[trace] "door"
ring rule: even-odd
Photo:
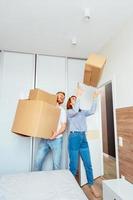
[[[55,94],[59,91],[63,91],[66,92],[66,59],[62,57],[46,56],[40,55],[39,54],[37,58],[36,75],[36,88],[39,88],[48,92]],[[66,139],[66,134],[63,134],[64,139],[63,137],[62,160],[62,168],[66,168],[67,157],[66,156],[66,143],[67,137]],[[49,154],[46,158],[44,164],[44,170],[49,170],[53,168],[52,163],[52,155],[50,152]],[[34,161],[38,147],[39,139],[35,139],[34,142]]]
[[[93,171],[94,179],[98,177],[103,175],[103,168],[102,143],[102,135],[101,116],[101,102],[100,95],[97,100],[97,106],[95,114],[92,115],[87,118],[87,131],[86,135],[89,146],[91,158],[92,165]],[[82,87],[84,88],[85,92],[85,93],[81,100],[81,108],[83,109],[89,109],[92,103],[92,95],[96,90],[96,88],[88,86],[83,85]],[[82,160],[80,158],[80,184],[81,186],[87,183],[86,175]]]
[[[10,173],[21,172],[29,171],[30,167],[30,137],[25,137],[12,133],[11,130],[16,110],[17,104],[19,99],[27,98],[30,89],[33,88],[34,68],[34,56],[30,54],[23,54],[17,53],[3,52],[1,56],[2,61],[0,67],[0,79],[1,77],[0,86],[0,174],[6,173]]]
[[[102,138],[101,131],[101,119],[100,100],[99,98],[97,106],[97,110],[95,114],[94,115],[87,118],[87,127],[88,129],[86,134],[90,149],[92,163],[94,175],[94,179],[95,178],[102,175],[103,173],[103,167],[102,148],[102,141],[101,136]],[[90,108],[92,101],[91,97],[93,92],[95,91],[95,88],[87,86],[83,84],[84,70],[84,66],[85,60],[75,59],[68,59],[68,97],[75,94],[75,90],[77,86],[77,83],[80,82],[80,86],[85,90],[84,94],[81,99],[81,107],[82,109],[86,109]],[[83,185],[87,183],[86,175],[85,172],[83,164],[81,159],[80,157],[79,164],[79,175],[78,179],[81,185]]]

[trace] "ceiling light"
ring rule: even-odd
[[[77,38],[75,37],[73,37],[71,41],[72,45],[77,45]]]
[[[85,8],[84,11],[84,15],[85,19],[90,19],[90,9],[89,8]]]

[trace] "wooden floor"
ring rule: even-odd
[[[109,157],[104,156],[104,178],[107,179],[115,179],[116,177],[116,161],[113,157],[109,156]]]
[[[96,198],[91,191],[88,185],[84,185],[82,188],[82,189],[88,198],[90,200],[103,200],[102,193],[102,182],[103,180],[112,179],[116,178],[116,166],[115,159],[114,159],[111,157],[104,157],[104,176],[100,177],[99,176],[96,180],[95,178],[95,184],[94,184],[96,188],[100,195],[100,198]]]
[[[91,191],[88,185],[84,185],[82,188],[82,189],[88,198],[90,200],[102,200],[103,199],[102,196],[102,183],[103,177],[100,177],[95,180],[95,184],[94,184],[96,188],[100,195],[100,198],[96,198]]]

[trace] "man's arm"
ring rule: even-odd
[[[60,127],[59,131],[53,131],[53,134],[49,139],[53,140],[54,139],[59,135],[63,133],[64,133],[64,132],[66,128],[66,123],[61,123],[61,129]]]
[[[60,121],[58,125],[59,125],[59,128],[57,128],[57,131],[53,131],[53,134],[49,139],[53,140],[54,139],[59,135],[63,133],[65,131],[66,127],[66,121],[67,123],[66,115],[66,111],[63,109],[62,108],[60,115],[60,120],[58,121]]]

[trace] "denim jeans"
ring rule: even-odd
[[[93,173],[90,154],[88,143],[86,137],[85,132],[80,132],[76,131],[74,132],[70,132],[69,138],[68,145],[69,154],[70,162],[69,166],[70,170],[74,176],[75,176],[77,172],[78,166],[79,154],[81,157],[82,158],[86,173],[88,184],[91,185],[94,183],[93,177]]]
[[[35,161],[35,170],[40,170],[38,171],[42,170],[43,164],[45,160],[46,155],[50,152],[48,151],[52,151],[53,161],[53,169],[56,170],[60,169],[61,159],[62,147],[62,143],[63,137],[59,137],[61,138],[57,138],[53,140],[45,139],[41,139],[39,144],[37,153]]]

